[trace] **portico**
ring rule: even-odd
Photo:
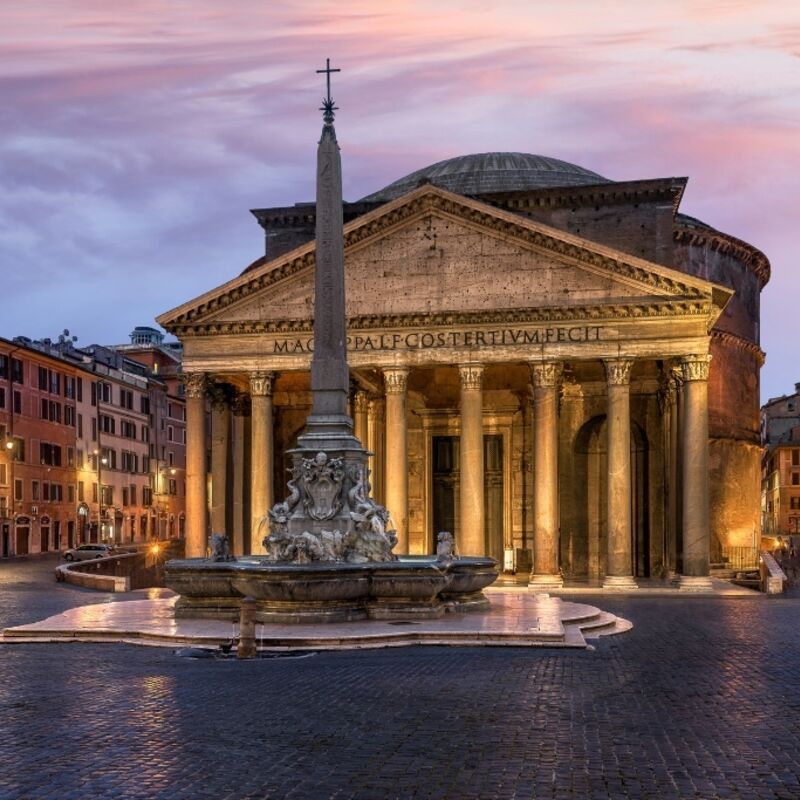
[[[677,572],[687,588],[703,588],[709,572],[707,389],[711,329],[732,293],[724,288],[434,187],[424,186],[349,223],[345,227],[348,339],[355,432],[373,452],[371,467],[378,500],[386,503],[398,532],[398,552],[432,553],[437,529],[453,529],[457,550],[466,555],[487,553],[530,571],[533,588],[558,588],[565,576],[602,580],[608,588],[635,588],[636,577]],[[223,454],[213,457],[212,486],[214,521],[237,516],[218,504],[249,505],[252,535],[234,536],[235,548],[259,552],[258,521],[285,486],[284,450],[292,446],[310,407],[309,371],[313,349],[311,294],[313,242],[270,261],[263,260],[229,283],[159,318],[160,323],[183,339],[188,397],[201,397],[205,387],[225,385],[211,418],[211,440],[234,460],[232,485],[217,491]],[[190,555],[198,555],[208,528],[201,523],[207,501],[198,452],[206,453],[205,409],[198,399],[186,404],[190,472],[188,504]],[[221,396],[233,405],[250,398],[250,442],[241,441],[242,426],[217,408]]]

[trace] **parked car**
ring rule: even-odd
[[[68,561],[93,559],[105,557],[115,554],[116,550],[109,545],[97,543],[98,544],[86,544],[73,548],[69,549],[64,552],[64,558]]]

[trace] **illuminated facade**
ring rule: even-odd
[[[566,578],[600,580],[610,586],[634,585],[638,577],[679,574],[688,588],[701,586],[726,547],[756,545],[759,531],[759,295],[769,276],[769,263],[756,248],[678,212],[686,178],[616,182],[559,160],[509,152],[455,158],[418,171],[344,208],[349,359],[355,432],[373,453],[372,478],[376,496],[392,512],[402,551],[432,553],[437,530],[452,530],[462,551],[479,548],[546,587]],[[158,318],[183,343],[188,415],[187,550],[199,555],[205,549],[208,465],[216,508],[210,525],[232,532],[236,552],[259,551],[258,521],[273,501],[285,495],[286,449],[291,447],[308,414],[315,215],[313,204],[253,211],[266,233],[267,253],[230,281]],[[207,433],[203,408],[213,399],[211,461],[202,459]]]

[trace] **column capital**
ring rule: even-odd
[[[610,386],[625,386],[629,384],[631,370],[634,363],[634,360],[622,359],[611,359],[603,361],[606,373],[607,383]]]
[[[385,405],[383,400],[379,398],[372,398],[368,400],[368,405],[367,410],[369,419],[375,420],[379,420],[383,418]]]
[[[368,409],[369,400],[367,392],[362,389],[359,389],[354,392],[353,403],[353,408],[355,413],[367,413]]]
[[[235,397],[231,405],[232,412],[235,416],[242,417],[248,417],[251,413],[251,400],[249,395],[241,393]]]
[[[223,382],[209,381],[207,385],[207,392],[210,398],[214,410],[223,411],[227,409],[231,406],[237,395],[237,393],[233,386]]]
[[[482,387],[482,378],[484,367],[482,364],[459,364],[458,366],[461,385],[464,390],[480,390]]]
[[[185,389],[185,394],[187,398],[204,398],[207,385],[207,375],[203,372],[187,372],[181,374],[180,378],[184,385]]]
[[[273,385],[276,375],[274,371],[254,371],[249,374],[250,390],[251,396],[271,396],[273,391]]]
[[[534,388],[553,388],[557,386],[562,376],[563,366],[562,362],[533,362],[529,364],[533,382]]]
[[[409,370],[407,367],[392,367],[383,369],[383,374],[386,394],[405,394],[407,387],[407,381]]]
[[[695,354],[682,357],[680,361],[681,376],[684,381],[707,381],[709,376],[709,371],[711,356],[707,354]]]

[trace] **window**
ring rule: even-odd
[[[133,409],[133,392],[130,390],[120,388],[120,406],[127,409]]]
[[[12,382],[22,384],[24,383],[23,376],[23,361],[12,357],[11,366],[11,374]]]
[[[96,407],[97,403],[97,385],[94,381],[91,384],[91,405]]]
[[[76,387],[77,385],[77,397],[76,399],[80,402],[82,402],[83,387],[83,383],[82,378],[78,377]]]
[[[111,434],[115,434],[115,420],[113,417],[106,415],[100,415],[100,430],[104,433]]]
[[[149,458],[148,456],[144,456],[142,460],[142,472],[144,473],[148,473],[150,468],[149,465]]]
[[[16,461],[25,462],[26,458],[25,447],[25,442],[24,438],[15,436],[13,439],[14,446],[11,450]]]
[[[5,408],[6,406],[6,392],[4,387],[0,387],[0,408]]]
[[[143,502],[142,500],[144,506],[148,506],[152,505],[152,489],[149,487],[144,487],[143,490]]]
[[[150,414],[150,407],[149,398],[141,394],[140,399],[140,412],[143,414]]]
[[[800,509],[800,496],[796,496],[794,497],[790,497],[790,509]]]
[[[7,485],[7,465],[4,463],[0,465],[0,485]]]
[[[40,442],[40,463],[44,465],[53,466],[61,466],[62,460],[61,446],[44,442]]]
[[[51,401],[49,405],[50,405],[50,420],[54,422],[61,423],[61,404],[53,401]]]
[[[791,475],[791,485],[796,486],[800,485],[800,472],[793,472]]]
[[[185,445],[186,443],[186,429],[182,429],[181,432],[181,443]]]
[[[100,399],[102,402],[110,404],[112,401],[112,388],[111,384],[102,381],[99,385],[99,391]]]
[[[42,484],[42,500],[48,501],[51,499],[50,494],[50,485],[47,481]]]
[[[31,483],[31,499],[34,501],[38,501],[40,496],[39,489],[39,481],[33,480]]]
[[[167,416],[171,418],[173,417],[173,408],[172,403],[168,403],[167,406]]]
[[[49,401],[45,398],[41,398],[40,405],[40,415],[41,419],[45,420],[49,420]]]
[[[122,492],[122,503],[123,507],[127,507],[129,504],[129,491],[128,487],[123,487]]]
[[[92,441],[97,441],[97,419],[94,417],[92,417],[91,434]]]
[[[73,447],[69,446],[67,448],[67,467],[75,467],[75,452]]]
[[[791,454],[791,466],[800,466],[800,449],[792,449]]]
[[[8,369],[9,361],[9,357],[6,355],[0,355],[0,379],[7,379],[9,370]]]
[[[171,478],[169,481],[169,495],[177,495],[177,480]]]
[[[54,371],[50,371],[50,392],[53,394],[60,394],[61,384],[61,377],[60,373]]]
[[[102,502],[104,506],[110,506],[114,504],[114,499],[113,488],[115,487],[109,486],[103,486],[102,489],[103,494],[103,498]]]
[[[64,396],[69,399],[75,399],[75,377],[65,376],[64,381]]]
[[[170,467],[173,466],[174,462],[174,455],[172,451],[168,451],[168,464]]]
[[[14,484],[14,499],[17,501],[23,501],[23,481],[20,479],[15,479]]]
[[[13,391],[13,413],[20,415],[22,414],[22,400],[21,393],[17,391]]]
[[[83,438],[83,418],[82,414],[77,414],[77,438]]]
[[[131,422],[127,420],[120,420],[120,434],[125,438],[132,439],[136,439],[136,433],[137,431],[135,423]]]
[[[45,367],[39,366],[38,369],[38,387],[40,390],[47,391],[48,387],[48,372]]]
[[[73,484],[68,484],[67,489],[67,497],[68,503],[73,504],[75,503],[75,488]]]
[[[129,496],[131,505],[136,505],[137,501],[137,488],[135,484],[131,484],[129,488]]]
[[[98,500],[98,486],[96,482],[95,481],[92,485],[92,501],[96,503]]]
[[[174,439],[174,431],[173,426],[169,425],[167,429],[167,440],[171,443]]]
[[[84,482],[80,480],[77,485],[78,491],[78,502],[85,502],[85,497]]]
[[[73,406],[64,406],[64,424],[69,426],[74,427],[75,423],[75,410]]]

